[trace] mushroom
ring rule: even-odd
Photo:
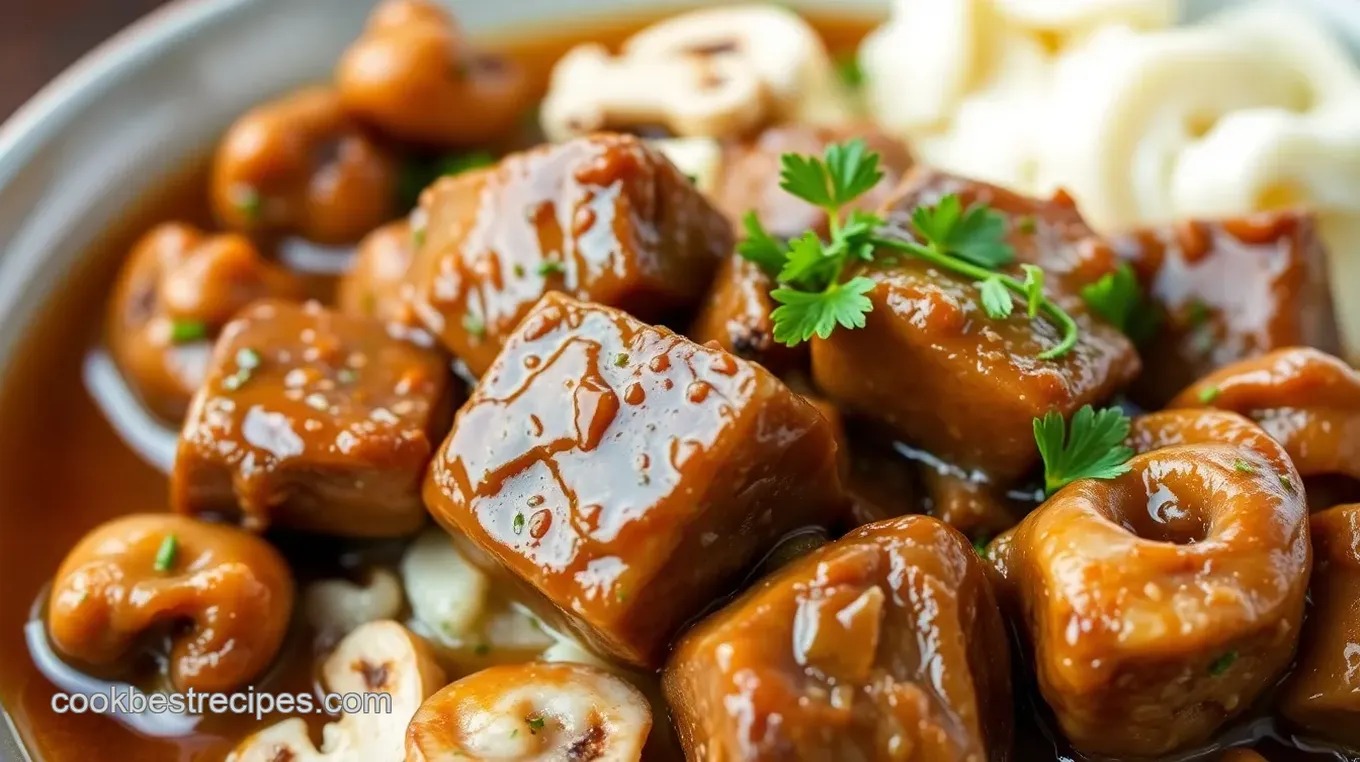
[[[593,762],[638,762],[652,723],[651,710],[644,696],[628,682],[593,667],[579,664],[529,663],[488,668],[451,684],[425,701],[410,722],[406,737],[406,762],[443,762],[449,760],[533,762],[537,761],[586,760]]]
[[[125,516],[95,528],[76,545],[63,562],[54,581],[48,609],[48,630],[54,647],[65,656],[95,665],[111,665],[124,658],[147,633],[186,623],[188,627],[171,630],[169,661],[170,680],[178,691],[227,692],[243,686],[259,675],[278,652],[288,625],[294,594],[293,583],[287,564],[274,548],[257,536],[229,526],[209,524],[176,515],[150,514]]]
[[[455,549],[449,536],[441,529],[429,529],[414,541],[401,560],[401,574],[414,618],[426,625],[444,640],[458,641],[475,630],[486,608],[490,585],[486,576]]]
[[[658,125],[679,136],[734,136],[750,132],[769,118],[763,82],[746,61],[732,57],[677,57],[645,59],[612,56],[603,45],[586,44],[569,51],[554,67],[550,90],[541,107],[541,125],[548,138],[560,142],[597,131],[634,129]]]
[[[445,677],[424,641],[393,620],[365,623],[345,637],[323,664],[322,681],[331,694],[390,694],[390,707],[344,714],[339,720],[324,727],[320,749],[312,741],[306,720],[295,718],[280,722],[246,738],[228,757],[228,762],[399,762],[404,759],[403,740],[408,721],[426,698],[445,683]]]
[[[401,582],[393,572],[384,568],[376,568],[369,573],[367,584],[361,585],[345,579],[328,579],[315,582],[308,586],[304,594],[304,607],[309,621],[317,632],[332,635],[343,635],[368,622],[395,618],[400,614],[403,603]]]
[[[750,4],[701,9],[670,17],[641,31],[625,41],[622,48],[623,56],[636,60],[694,57],[712,60],[735,59],[746,62],[761,80],[772,99],[771,118],[775,121],[791,121],[821,124],[846,122],[850,112],[847,96],[841,89],[832,60],[817,31],[793,10],[773,4]]]
[[[815,30],[794,12],[774,6],[742,5],[700,10],[677,15],[641,31],[625,42],[621,54],[613,57],[602,45],[588,44],[573,49],[557,63],[541,113],[543,131],[556,142],[603,129],[623,130],[662,126],[678,137],[741,137],[768,123],[782,121],[830,123],[847,121],[850,111],[847,97],[838,83],[829,55]]]
[[[515,127],[532,102],[527,80],[518,66],[504,59],[475,52],[453,19],[436,4],[423,0],[387,0],[375,10],[364,33],[341,58],[335,76],[346,109],[395,138],[434,146],[451,147],[475,145],[501,138]]]
[[[210,194],[214,215],[227,227],[244,232],[295,234],[319,244],[349,244],[398,214],[398,165],[396,159],[348,116],[335,91],[325,88],[309,88],[257,106],[234,122],[218,147],[213,163]]]
[[[136,242],[123,266],[108,309],[108,341],[119,368],[145,404],[156,415],[168,421],[182,420],[193,394],[202,384],[208,367],[212,343],[225,324],[247,303],[264,297],[301,298],[306,290],[300,278],[266,260],[248,238],[238,234],[209,234],[186,223],[163,223],[151,229]]]

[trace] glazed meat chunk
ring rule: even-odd
[[[149,409],[166,420],[177,421],[184,416],[191,398],[205,378],[213,339],[238,310],[259,297],[301,298],[305,287],[299,279],[264,260],[249,239],[235,234],[211,235],[185,223],[164,223],[147,232],[134,246],[115,286],[108,314],[108,340],[113,357],[124,375]]]
[[[812,343],[813,374],[818,388],[849,413],[875,419],[904,440],[966,470],[979,469],[1003,483],[1024,475],[1038,460],[1031,422],[1052,409],[1068,415],[1083,405],[1107,399],[1136,375],[1141,364],[1133,347],[1120,332],[1088,314],[1068,286],[1095,279],[1113,267],[1113,255],[1088,238],[1090,232],[1068,201],[1039,202],[986,185],[923,170],[914,172],[887,210],[889,221],[905,226],[917,204],[933,204],[945,193],[957,194],[965,208],[985,202],[1006,217],[1009,241],[1019,262],[1037,264],[1051,273],[1049,296],[1062,303],[1079,325],[1078,342],[1070,352],[1052,360],[1037,356],[1058,343],[1062,332],[1044,316],[1031,320],[1019,309],[1007,318],[992,319],[983,311],[975,281],[946,272],[916,257],[870,264],[855,272],[874,281],[866,327],[858,330],[838,330]]]
[[[1131,344],[1117,330],[1078,311],[1079,340],[1068,354],[1048,361],[1037,356],[1060,341],[1059,329],[1043,319],[1029,320],[1021,309],[1001,320],[985,316],[973,281],[942,272],[921,260],[909,259],[893,264],[869,266],[859,273],[876,282],[868,296],[873,308],[863,329],[834,331],[828,339],[813,339],[812,364],[816,385],[846,411],[876,419],[899,436],[964,469],[980,469],[1002,482],[1023,476],[1039,461],[1031,427],[1033,419],[1055,409],[1068,415],[1084,405],[1106,400],[1138,373],[1139,360]]]
[[[1061,190],[1048,201],[1021,195],[1000,187],[921,166],[912,171],[883,207],[890,225],[908,231],[912,214],[918,207],[933,205],[946,195],[957,195],[964,208],[983,203],[1003,215],[1007,224],[1007,242],[1013,247],[1017,263],[1036,265],[1044,269],[1052,286],[1053,295],[1067,304],[1078,299],[1080,288],[1115,270],[1119,263],[1115,250],[1092,231],[1080,214],[1073,199]]]
[[[681,639],[664,671],[663,684],[688,760],[839,762],[850,760],[981,761],[1009,758],[1012,729],[1009,653],[1003,622],[982,564],[965,538],[936,519],[910,515],[865,526],[770,575],[751,590],[699,624]]]
[[[409,221],[402,219],[374,230],[360,241],[352,266],[341,278],[337,288],[336,305],[341,312],[351,315],[378,319],[386,325],[390,334],[427,346],[433,345],[434,340],[422,327],[413,306],[413,290],[409,275],[415,254],[416,242]]]
[[[1298,475],[1285,452],[1265,431],[1240,415],[1219,411],[1168,411],[1135,418],[1129,443],[1136,452],[1126,473],[1112,480],[1079,480],[1063,488],[987,549],[1000,575],[1002,596],[1019,612],[1042,694],[1065,735],[1079,751],[1119,759],[1152,757],[1195,748],[1271,686],[1291,661],[1298,638],[1311,563],[1306,506]]]
[[[418,530],[426,518],[420,495],[421,479],[435,445],[447,430],[453,400],[449,367],[439,353],[390,337],[379,322],[334,313],[313,302],[302,305],[265,300],[248,307],[224,331],[215,348],[207,382],[195,397],[180,439],[171,484],[173,508],[181,513],[237,516],[245,527],[258,531],[273,525],[331,534],[364,537],[403,536]]]
[[[444,178],[423,194],[417,217],[425,239],[412,275],[416,291],[416,310],[427,327],[478,376],[488,369],[512,330],[544,293],[554,291],[626,310],[644,320],[663,317],[671,310],[698,301],[720,259],[732,250],[732,234],[727,222],[668,160],[633,136],[602,134],[509,156],[492,168]]]
[[[766,229],[776,238],[790,238],[811,230],[826,232],[827,213],[780,188],[780,156],[787,152],[821,156],[829,144],[862,137],[870,149],[879,153],[884,177],[876,187],[857,199],[856,208],[872,209],[881,204],[912,162],[901,143],[871,128],[849,129],[790,124],[767,129],[752,141],[728,143],[724,148],[723,167],[714,198],[719,208],[738,224],[748,212],[754,212]],[[807,352],[774,343],[771,313],[777,305],[770,297],[773,280],[757,266],[732,252],[719,269],[689,335],[699,342],[717,341],[721,348],[779,371],[797,364]]]
[[[656,667],[675,629],[725,592],[789,530],[835,520],[844,508],[833,431],[819,412],[761,367],[639,322],[617,310],[550,293],[529,313],[456,418],[452,431],[437,455],[425,487],[425,500],[436,519],[472,545],[468,552],[489,568],[503,567],[545,615],[575,630],[598,650],[635,665]]]
[[[1256,421],[1281,444],[1306,481],[1310,507],[1317,511],[1338,503],[1332,495],[1352,496],[1360,484],[1360,374],[1340,359],[1314,349],[1294,347],[1234,363],[1209,374],[1181,392],[1170,403],[1173,408],[1213,407],[1238,412]]]
[[[1334,354],[1340,350],[1327,278],[1326,254],[1311,214],[1285,210],[1218,222],[1191,221],[1116,237],[1112,242],[1120,257],[1130,262],[1148,289],[1162,317],[1158,330],[1143,350],[1145,370],[1131,391],[1138,403],[1157,408],[1192,381],[1223,365],[1288,346],[1309,345]]]
[[[1360,677],[1354,669],[1354,644],[1360,641],[1360,504],[1335,507],[1312,515],[1310,523],[1314,555],[1314,567],[1310,585],[1311,607],[1300,645],[1299,658],[1291,676],[1284,686],[1280,701],[1282,713],[1313,735],[1354,747],[1360,746]]]

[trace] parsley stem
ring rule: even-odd
[[[1013,277],[941,253],[932,247],[901,239],[876,237],[870,240],[875,245],[911,254],[944,269],[980,282],[995,277],[1009,290],[1023,297],[1028,296],[1024,284]],[[1039,359],[1055,359],[1068,353],[1076,346],[1080,329],[1073,318],[1058,304],[1045,297],[1041,300],[1040,311],[1051,319],[1062,332],[1062,340],[1054,346],[1038,354]]]

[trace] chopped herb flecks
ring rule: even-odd
[[[1210,675],[1216,677],[1221,675],[1227,671],[1237,659],[1238,655],[1236,651],[1229,651],[1218,657],[1211,662],[1209,669]]]
[[[173,344],[182,344],[200,340],[208,337],[208,327],[203,321],[195,320],[177,320],[172,321],[170,337]]]
[[[163,539],[158,549],[154,563],[154,569],[159,572],[166,572],[171,570],[174,566],[178,550],[178,543],[176,534],[167,534]]]

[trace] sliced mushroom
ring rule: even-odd
[[[300,718],[288,719],[246,738],[228,757],[228,762],[399,762],[404,759],[403,740],[407,724],[425,699],[445,683],[445,675],[432,656],[428,644],[394,621],[380,621],[364,624],[342,640],[323,665],[322,679],[328,691],[339,694],[390,694],[390,708],[382,705],[378,710],[349,713],[324,728],[320,749],[312,741],[306,721]]]
[[[549,92],[541,107],[541,125],[548,138],[559,142],[601,130],[625,130],[660,125],[675,135],[722,137],[748,133],[769,117],[764,86],[759,76],[746,61],[737,58],[665,57],[638,59],[612,56],[604,46],[590,43],[571,50],[555,65]]]
[[[426,625],[442,639],[452,642],[460,641],[475,630],[486,608],[490,585],[486,576],[468,561],[454,548],[451,538],[442,530],[432,529],[422,534],[408,549],[401,562],[401,574],[414,617]]]
[[[304,592],[304,606],[309,621],[317,632],[330,635],[343,635],[368,622],[396,618],[401,612],[403,601],[401,582],[393,572],[383,567],[370,571],[366,584],[361,585],[345,579],[327,579],[312,583]]]
[[[776,121],[835,123],[845,121],[849,112],[845,95],[840,89],[831,58],[817,31],[793,10],[773,4],[750,4],[701,9],[670,17],[639,32],[623,44],[623,55],[631,59],[665,59],[683,57],[717,60],[736,59],[746,62],[756,73],[773,99],[772,118]]]
[[[678,137],[740,137],[763,125],[780,121],[835,123],[848,121],[851,110],[847,96],[837,80],[829,54],[815,30],[793,11],[768,5],[739,5],[691,12],[675,16],[646,29],[626,41],[618,57],[596,43],[573,49],[557,63],[541,114],[543,130],[551,139],[560,141],[603,129],[624,130],[662,126]]]
[[[287,628],[294,596],[293,583],[286,561],[266,541],[239,529],[167,514],[125,516],[92,529],[68,554],[54,580],[48,612],[48,631],[56,650],[68,657],[91,664],[112,665],[126,658],[140,638],[167,625],[190,624],[172,631],[169,665],[169,678],[176,690],[231,691],[251,681],[276,657]]]
[[[653,720],[646,698],[628,682],[586,665],[533,663],[489,668],[453,683],[428,699],[412,719],[406,735],[407,762],[442,762],[454,760],[525,762],[571,760],[575,762],[638,762]]]

